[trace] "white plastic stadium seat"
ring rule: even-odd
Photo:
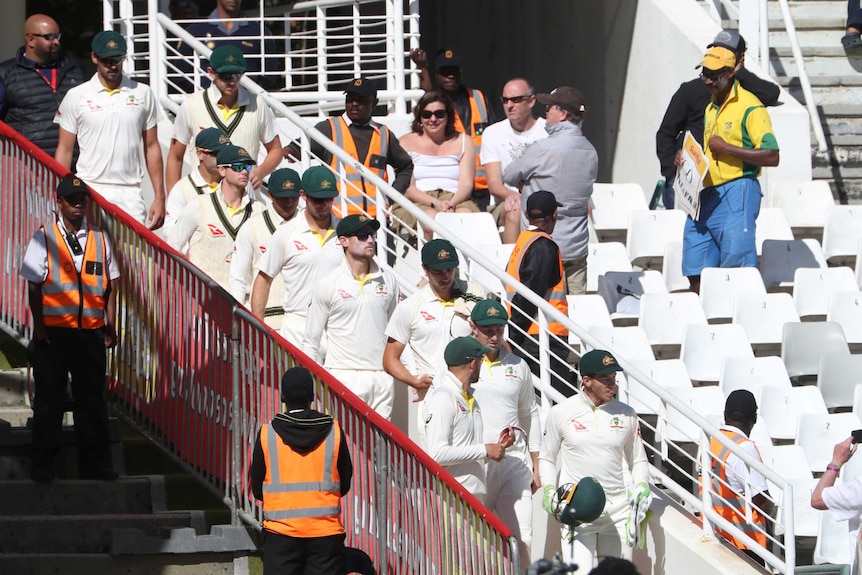
[[[768,291],[792,291],[795,271],[799,268],[826,268],[827,264],[819,243],[813,239],[808,238],[800,240],[764,240],[760,262],[760,268],[763,281]]]
[[[636,326],[626,327],[608,327],[592,326],[588,331],[590,335],[597,339],[604,348],[610,351],[616,356],[632,361],[637,360],[655,361],[655,357],[646,334],[642,328]],[[588,350],[593,348],[584,342],[584,348]]]
[[[505,287],[502,281],[473,260],[468,261],[468,278],[479,283],[500,296],[501,302],[507,299],[505,295]],[[473,246],[476,250],[496,264],[498,269],[505,271],[514,246],[514,244],[478,244]]]
[[[681,360],[675,359],[648,361],[637,360],[632,362],[638,369],[653,380],[663,388],[691,388],[692,384],[684,364]],[[659,397],[650,391],[641,383],[627,373],[624,378],[617,378],[620,386],[622,400],[633,407],[640,414],[658,414],[661,409],[661,401]]]
[[[581,294],[579,295],[570,295],[566,296],[568,304],[568,317],[577,324],[587,331],[591,326],[613,327],[613,325],[604,300],[597,294]],[[581,342],[580,338],[570,332],[568,341],[576,350],[580,350],[581,346]]]
[[[592,243],[588,245],[587,266],[587,292],[592,293],[597,292],[598,281],[598,277],[610,271],[628,272],[633,270],[625,247],[621,242],[603,242],[601,243]]]
[[[633,265],[643,268],[656,268],[660,269],[666,244],[671,241],[680,241],[683,236],[686,214],[681,210],[652,210],[632,212],[628,229],[626,242],[629,258]]]
[[[762,252],[762,245],[765,240],[793,240],[794,238],[791,227],[782,209],[778,208],[761,208],[756,223],[755,238],[756,236],[756,252],[759,257]]]
[[[742,326],[730,324],[714,325],[698,325],[694,324],[686,326],[684,333],[680,356],[685,363],[692,381],[717,383],[720,378],[722,364],[725,358],[737,356],[744,357],[755,357]]]
[[[662,274],[665,280],[668,292],[687,291],[690,287],[690,283],[687,277],[682,274],[682,242],[679,241],[666,242],[664,256],[662,264]]]
[[[804,182],[770,182],[766,200],[766,206],[783,209],[796,237],[807,231],[816,230],[822,230],[825,224],[827,208],[835,204],[829,184],[824,179]]]
[[[723,361],[719,385],[725,396],[738,389],[745,389],[752,392],[759,406],[761,402],[761,392],[764,387],[780,387],[791,388],[791,382],[788,376],[783,362],[780,357],[772,356],[764,357],[728,357]]]
[[[598,293],[605,301],[615,326],[622,326],[633,325],[637,323],[642,295],[648,293],[666,293],[666,287],[663,279],[657,270],[647,270],[643,271],[619,272],[607,272],[598,278]]]
[[[799,418],[795,443],[801,446],[805,452],[811,469],[815,473],[824,472],[832,457],[834,446],[838,443],[850,437],[852,431],[861,427],[859,418],[854,413],[837,413],[824,415],[810,414],[800,414]]]
[[[856,278],[853,270],[848,267],[839,267],[822,269],[800,268],[796,270],[794,278],[793,298],[800,318],[823,319],[827,315],[829,306],[829,299],[832,292],[848,291],[857,291]]]
[[[648,210],[648,206],[644,192],[641,186],[635,183],[594,183],[593,188],[593,193],[591,197],[593,223],[598,239],[602,242],[620,239],[624,239],[627,231],[630,213],[637,210]]]
[[[497,225],[492,215],[486,212],[473,213],[441,212],[434,217],[436,222],[450,231],[459,239],[472,245],[483,244],[498,244],[502,243]]]
[[[825,354],[838,353],[851,354],[840,325],[835,322],[800,322],[785,324],[783,333],[781,355],[791,379],[811,377],[818,375],[820,363],[820,357]]]
[[[862,344],[862,292],[856,291],[848,292],[833,292],[830,297],[828,313],[826,317],[827,321],[834,321],[840,324],[846,339],[852,350],[856,351]]]
[[[735,297],[740,294],[766,294],[766,290],[758,269],[751,267],[741,267],[737,268],[704,268],[701,273],[700,296],[707,320],[711,323],[729,323],[733,315]]]
[[[825,404],[828,409],[853,407],[854,403],[854,395],[856,386],[862,383],[862,355],[849,355],[841,353],[837,354],[824,354],[820,356],[819,370],[817,378],[817,385],[823,397]]]
[[[830,265],[849,265],[855,262],[859,242],[862,238],[862,206],[854,205],[832,205],[827,209],[825,226],[823,232],[823,252]]]
[[[818,531],[821,512],[811,507],[810,502],[811,495],[816,485],[819,480],[814,478],[786,478],[792,487],[793,501],[794,533],[798,537],[815,537]],[[770,487],[770,495],[774,497],[778,505],[777,519],[775,527],[776,536],[784,533],[783,525],[784,517],[783,492],[773,484],[769,483]]]
[[[829,414],[817,387],[811,386],[785,387],[774,387],[770,386],[761,388],[759,407],[760,417],[765,423],[770,436],[777,440],[787,440],[796,438],[799,415],[803,413],[823,415]]]
[[[706,387],[674,388],[667,389],[671,394],[702,417],[715,416],[721,416],[724,408],[725,398],[717,386],[707,386]],[[702,432],[701,428],[686,417],[672,406],[668,406],[664,418],[660,413],[659,424],[662,438],[674,442],[698,442]]]
[[[798,322],[799,318],[791,295],[786,293],[746,294],[738,294],[735,299],[732,323],[742,325],[755,352],[779,352],[782,338],[784,324],[788,322]]]
[[[656,355],[671,358],[678,357],[685,325],[696,324],[706,325],[707,321],[699,297],[694,292],[670,293],[646,293],[641,298],[638,325],[644,329]]]

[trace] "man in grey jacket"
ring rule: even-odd
[[[581,127],[586,109],[583,94],[576,88],[564,86],[554,89],[550,94],[537,94],[538,101],[546,106],[546,130],[550,137],[530,144],[520,157],[511,163],[503,173],[504,184],[521,187],[522,203],[535,191],[544,190],[551,191],[562,206],[558,211],[558,220],[552,238],[559,246],[563,260],[569,294],[580,294],[586,291],[586,265],[588,242],[588,207],[598,169],[598,157],[595,149],[583,134]],[[527,224],[522,213],[521,229],[527,229]]]

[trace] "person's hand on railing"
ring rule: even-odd
[[[301,158],[301,149],[297,141],[294,141],[283,147],[283,155],[284,159],[294,162],[299,162]]]
[[[410,51],[410,58],[418,68],[423,69],[427,69],[429,65],[427,54],[422,48],[416,48]]]

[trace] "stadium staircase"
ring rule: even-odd
[[[862,51],[845,52],[840,41],[846,27],[847,5],[846,0],[796,0],[788,3],[804,60],[804,66],[810,79],[815,103],[821,115],[821,123],[828,147],[826,151],[818,150],[816,138],[812,135],[812,166],[814,179],[828,181],[837,200],[842,203],[862,203],[862,99],[859,95],[862,87]],[[801,103],[806,103],[779,2],[770,0],[768,4],[770,71],[772,77]],[[722,19],[722,27],[737,28],[738,22],[734,19]]]

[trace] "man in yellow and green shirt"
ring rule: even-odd
[[[741,87],[735,76],[737,65],[734,53],[720,45],[707,50],[703,60],[701,77],[713,96],[705,111],[704,122],[705,154],[710,163],[700,198],[700,213],[697,221],[689,217],[686,223],[683,241],[683,273],[689,277],[693,291],[699,291],[701,269],[707,267],[756,267],[755,222],[760,210],[761,192],[758,177],[762,166],[778,166],[779,150],[768,113],[756,96]],[[677,154],[677,165],[681,165],[682,156]]]

